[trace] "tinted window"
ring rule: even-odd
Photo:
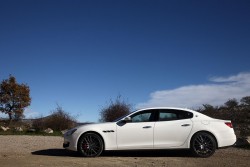
[[[159,121],[176,120],[175,119],[179,118],[178,117],[176,113],[163,112],[160,112],[159,115]]]
[[[160,110],[159,111],[159,119],[157,120],[162,121],[169,121],[174,120],[189,119],[193,117],[193,113],[185,111],[179,110],[170,110],[162,109]]]
[[[154,121],[154,117],[155,113],[154,110],[149,110],[147,111],[143,111],[136,113],[131,116],[131,121],[134,122],[147,122]]]

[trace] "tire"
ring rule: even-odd
[[[197,132],[193,137],[191,141],[191,143],[190,147],[192,152],[194,156],[199,157],[205,158],[208,157],[212,156],[215,152],[216,148],[216,141],[214,137],[208,133],[204,132]]]
[[[104,146],[102,139],[100,136],[94,133],[87,133],[80,137],[78,144],[78,152],[82,155],[86,157],[96,157],[100,155],[102,153]]]

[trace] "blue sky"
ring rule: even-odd
[[[250,94],[250,52],[250,1],[212,0],[197,1],[185,0],[162,1],[134,0],[76,0],[72,1],[54,0],[15,0],[0,0],[0,80],[8,78],[9,74],[14,75],[19,83],[26,83],[30,86],[32,101],[31,105],[25,112],[26,117],[47,116],[59,104],[65,110],[76,116],[79,121],[98,121],[100,109],[111,99],[115,99],[119,94],[136,108],[156,106],[196,107],[206,103],[218,105],[230,98],[239,98]]]

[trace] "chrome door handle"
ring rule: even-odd
[[[145,126],[142,128],[146,129],[147,128],[151,128],[153,126]]]
[[[190,124],[184,124],[180,126],[187,127],[185,126],[190,126]]]

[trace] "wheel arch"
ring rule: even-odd
[[[204,130],[200,130],[202,131],[198,131],[193,134],[189,142],[189,148],[191,148],[191,143],[194,137],[197,133],[202,133],[200,132],[206,133],[212,136],[214,139],[216,143],[216,149],[218,149],[218,141],[216,137],[212,132]]]
[[[105,150],[105,142],[103,136],[99,133],[95,131],[87,131],[83,133],[79,136],[79,137],[77,141],[77,148],[78,150],[79,141],[82,136],[88,133],[93,133],[99,136],[101,139],[103,143],[103,150]]]

